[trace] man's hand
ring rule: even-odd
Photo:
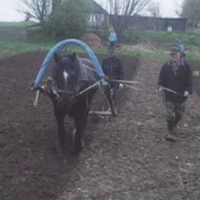
[[[184,97],[188,97],[190,95],[188,91],[185,91],[184,93]]]
[[[119,88],[123,88],[123,84],[121,82],[119,85]]]
[[[161,87],[157,90],[159,90],[159,92],[163,92],[165,90]]]
[[[109,76],[105,75],[105,80],[108,81],[110,79]]]

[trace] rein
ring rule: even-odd
[[[163,88],[165,90],[178,95],[181,96],[185,96],[175,91],[165,87],[161,86],[161,88]]]
[[[52,83],[53,81],[49,76],[45,82],[45,85],[40,87],[44,90],[46,90],[47,85],[51,83],[51,85],[50,86],[53,92],[58,98],[60,97],[59,93],[70,93],[72,94],[73,92],[61,90],[57,90],[54,88]],[[109,83],[109,81],[112,82],[124,83],[124,85],[125,86],[132,89],[137,90],[141,90],[139,91],[143,90],[136,87],[134,87],[130,85],[128,85],[128,84],[132,83],[133,84],[141,84],[143,83],[136,81],[124,80],[120,80],[110,79],[112,80],[107,80]],[[79,92],[75,95],[76,97],[80,95],[81,95],[89,90],[94,87],[100,84],[101,82],[101,80],[100,80],[96,81],[96,82],[85,89]],[[175,91],[165,87],[162,87],[164,91],[165,90],[171,92],[180,96],[185,96]],[[34,102],[34,106],[37,106],[39,97],[39,89],[38,91]],[[156,85],[152,84],[150,85],[154,86]],[[125,83],[129,83],[127,84],[125,84]]]
[[[107,80],[111,82],[128,83],[132,83],[141,84],[143,83],[135,81],[124,80],[120,80],[110,79],[112,80]],[[159,86],[165,90],[178,95],[180,96],[184,96],[184,95],[177,92],[168,88],[161,86]],[[135,87],[133,87],[129,85],[124,84],[126,85],[124,86],[126,86],[133,89],[140,90],[142,90]],[[155,86],[157,85],[151,84],[147,84],[150,85]]]

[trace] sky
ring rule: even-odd
[[[182,4],[183,0],[154,0],[154,2],[159,4],[160,6],[160,12],[162,17],[177,17],[176,13],[175,12],[176,8],[177,10],[177,6]]]
[[[19,6],[19,4],[20,0],[0,0],[1,1],[0,6],[0,21],[23,21],[25,17],[24,16],[24,15],[18,12],[17,9],[21,8]]]
[[[17,11],[20,7],[20,0],[0,0],[1,1],[0,8],[0,21],[23,21],[25,18],[25,16]],[[176,1],[180,5],[183,0],[153,0],[154,2],[159,3],[160,7],[160,12],[162,17],[177,17],[175,13],[175,10],[177,5]],[[100,3],[101,2],[106,0],[95,0]]]

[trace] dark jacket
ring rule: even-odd
[[[182,59],[181,59],[177,70],[174,69],[171,61],[166,62],[163,66],[160,72],[158,83],[159,86],[162,86],[169,89],[181,94],[181,95],[176,94],[169,91],[164,90],[165,92],[165,96],[167,101],[177,102],[181,103],[185,101],[186,97],[182,96],[184,93],[184,91],[188,91],[191,95],[192,91],[192,73],[189,65]]]
[[[109,57],[103,60],[102,63],[102,67],[104,74],[110,78],[111,79],[119,80],[123,80],[124,78],[124,76],[123,67],[120,59],[115,56],[111,57]]]

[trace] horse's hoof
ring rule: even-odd
[[[78,146],[80,147],[75,147],[74,150],[74,154],[77,155],[79,154],[82,149],[82,146]]]
[[[80,143],[75,145],[74,146],[74,152],[73,150],[74,155],[78,155],[83,148],[82,144]]]
[[[81,148],[82,150],[85,146],[85,139],[82,138],[81,141]]]
[[[64,148],[59,147],[61,146],[56,146],[56,152],[59,159],[66,159],[65,152],[66,154],[66,149]]]

